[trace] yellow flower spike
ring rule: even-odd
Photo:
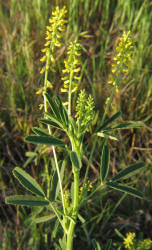
[[[130,37],[130,30],[128,33],[124,32],[121,38],[120,39],[118,46],[116,48],[117,53],[113,59],[112,68],[112,75],[111,73],[110,78],[108,82],[109,83],[115,85],[116,83],[115,79],[117,79],[120,75],[121,73],[121,77],[122,77],[124,73],[128,73],[132,55],[133,53],[134,47],[132,41]],[[116,92],[119,93],[119,90],[117,85],[116,88]]]
[[[54,63],[55,61],[54,57],[51,55],[50,56],[51,62]]]
[[[47,41],[44,45],[46,47],[48,47],[50,45],[51,41]]]
[[[54,63],[55,62],[54,55],[55,49],[56,47],[60,47],[62,44],[60,40],[62,38],[63,34],[62,34],[65,29],[65,24],[68,22],[64,19],[67,12],[65,5],[61,10],[58,6],[57,6],[55,10],[52,12],[52,16],[49,20],[49,25],[46,26],[46,38],[45,36],[46,43],[44,44],[45,48],[41,50],[43,54],[44,53],[45,53],[45,57],[43,57],[39,60],[42,62],[46,62],[46,64],[44,68],[43,67],[40,73],[43,74],[45,71],[46,70],[47,72],[50,66],[50,62]]]

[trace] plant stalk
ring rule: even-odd
[[[65,212],[65,207],[64,198],[62,184],[61,179],[60,172],[57,159],[55,148],[56,147],[52,146],[53,154],[55,162],[57,172],[58,176],[59,183],[61,194],[61,196],[63,208],[64,214]],[[47,85],[48,71],[50,63],[50,54],[49,54],[46,61],[46,68],[44,82],[44,88],[46,91]],[[47,111],[47,105],[46,98],[44,95],[44,109],[46,113]],[[48,126],[48,130],[50,135],[52,134],[49,124]]]
[[[69,229],[67,235],[67,243],[66,250],[72,250],[73,246],[73,242],[74,230],[75,227],[78,214],[79,197],[79,171],[74,171],[74,193],[73,210],[73,216],[74,222],[72,219],[70,222]]]

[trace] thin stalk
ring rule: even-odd
[[[81,198],[83,195],[84,190],[87,180],[89,169],[91,164],[92,158],[95,148],[97,141],[97,137],[95,134],[95,138],[94,142],[90,155],[87,167],[85,173],[85,177],[84,178],[82,191],[80,199],[81,201]]]
[[[106,115],[109,111],[110,106],[115,92],[116,88],[117,85],[115,84],[112,90],[112,92],[110,96],[109,100],[107,104],[103,115],[101,124],[103,124],[105,119]]]
[[[73,242],[74,230],[76,223],[76,221],[78,214],[79,197],[79,172],[75,171],[77,172],[74,172],[74,193],[73,210],[73,217],[75,221],[75,222],[72,220],[71,219],[69,229],[67,235],[67,243],[66,250],[72,250]]]
[[[109,99],[108,103],[107,103],[105,111],[103,115],[101,124],[103,124],[105,119],[106,115],[109,111],[110,106],[112,102],[113,97],[116,90],[117,85],[119,81],[121,72],[122,70],[122,65],[121,65],[119,70],[117,78],[116,77],[114,88],[113,86],[112,92]],[[121,61],[123,61],[123,58],[125,57],[122,57]]]
[[[51,201],[49,204],[52,209],[56,215],[60,223],[63,228],[65,233],[67,233],[67,230],[62,222],[62,221],[59,215],[58,214],[58,213],[55,208],[52,204]]]
[[[59,183],[61,194],[61,196],[63,208],[64,214],[65,212],[65,207],[64,198],[62,185],[60,173],[57,159],[55,148],[56,147],[52,146],[53,154],[54,158],[57,171]],[[46,68],[45,72],[44,85],[45,90],[47,87],[48,70],[49,69],[50,61],[50,54],[49,54],[46,61]],[[47,111],[47,103],[45,95],[44,97],[44,109],[46,113]],[[48,126],[47,125],[48,129],[50,136],[52,133],[49,125]]]

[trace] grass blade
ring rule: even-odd
[[[93,238],[92,242],[94,249],[95,250],[101,250],[101,248],[98,242],[94,239]]]
[[[108,145],[104,145],[102,152],[101,160],[100,169],[100,173],[101,181],[103,182],[106,178],[108,174],[109,169],[110,155],[109,149]]]

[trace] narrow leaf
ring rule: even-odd
[[[25,139],[26,142],[37,144],[42,144],[52,146],[58,146],[63,148],[65,147],[65,143],[64,142],[60,140],[55,137],[49,135],[47,136],[27,136]]]
[[[35,134],[37,135],[44,136],[48,136],[48,133],[41,129],[36,127],[33,127],[32,129]]]
[[[31,157],[32,158],[37,156],[37,154],[38,153],[29,151],[24,154],[28,157]]]
[[[118,129],[123,129],[138,128],[142,128],[143,126],[143,124],[138,122],[130,122],[126,123],[116,124],[116,125],[109,128],[104,129],[106,130],[106,131]]]
[[[129,187],[125,185],[121,185],[115,182],[107,182],[106,185],[114,189],[127,193],[138,198],[143,198],[143,194],[139,191],[133,188]]]
[[[109,149],[108,145],[104,145],[102,152],[101,161],[100,173],[101,181],[103,182],[106,178],[108,174],[109,169],[110,155]]]
[[[70,158],[72,163],[74,167],[75,168],[79,170],[81,167],[81,162],[76,153],[77,152],[72,151],[70,154]]]
[[[37,197],[29,195],[14,195],[12,196],[8,196],[5,200],[6,204],[18,205],[29,206],[47,206],[49,205],[49,201],[44,199],[41,197]]]
[[[60,116],[66,127],[68,126],[68,116],[67,112],[62,103],[61,98],[60,100],[59,96],[57,96],[55,101],[56,101],[57,106],[58,104],[59,113],[60,111]]]
[[[57,186],[58,182],[58,177],[57,170],[56,170],[52,178],[51,182],[51,186],[50,197],[49,196],[50,201],[53,201],[51,202],[55,201],[56,195]]]
[[[100,244],[94,239],[93,238],[92,242],[94,249],[95,250],[101,250]]]
[[[51,183],[50,198],[51,201],[55,201],[58,197],[58,196],[60,193],[60,187],[58,179],[58,176],[57,171],[55,166],[55,171],[53,177],[51,179]],[[65,168],[67,165],[67,161],[64,159],[63,161],[59,161],[59,168],[61,181],[61,183],[64,177],[65,169]],[[53,160],[52,164],[52,168],[54,163],[55,164]]]
[[[58,124],[59,127],[63,128],[64,127],[61,120],[57,119],[54,115],[49,113],[50,112],[46,112],[44,113],[48,118],[48,119],[52,121],[57,124]]]
[[[112,244],[112,239],[109,239],[106,245],[105,250],[111,250]]]
[[[112,178],[112,181],[117,181],[121,179],[122,181],[122,179],[126,179],[137,173],[139,170],[145,166],[145,163],[141,162],[131,165],[128,167],[122,170]]]
[[[52,111],[56,118],[60,121],[60,116],[59,111],[56,104],[53,102],[50,96],[46,91],[44,94],[44,95],[46,98],[49,104]]]
[[[110,118],[105,121],[96,131],[97,132],[103,131],[106,126],[111,123],[118,118],[121,114],[121,112],[118,112],[116,113]]]
[[[116,136],[103,132],[98,132],[97,135],[101,137],[107,138],[108,139],[117,140],[117,141],[120,139],[118,138],[120,137]]]
[[[14,176],[15,176],[22,185],[27,189],[33,193],[40,196],[45,197],[45,195],[41,187],[40,186],[33,177],[32,177],[22,169],[18,167],[16,167],[13,171]]]
[[[38,218],[34,218],[33,223],[39,224],[38,223],[46,222],[55,218],[57,216],[55,214],[51,214],[53,215],[43,216]]]
[[[90,238],[89,233],[87,229],[87,227],[86,220],[79,214],[78,213],[78,217],[81,223],[82,223],[82,227],[85,233],[87,242],[89,243],[90,242]]]
[[[53,126],[54,127],[58,129],[61,129],[62,128],[62,124],[59,125],[59,123],[57,123],[51,120],[47,119],[40,119],[39,121],[44,124],[47,125]]]
[[[64,176],[65,172],[65,169],[67,165],[67,162],[66,157],[64,160],[59,162],[59,166],[60,172],[61,184],[63,181]],[[56,195],[55,198],[56,199],[57,199],[59,194],[60,194],[60,187],[59,180],[58,182],[55,195]]]

